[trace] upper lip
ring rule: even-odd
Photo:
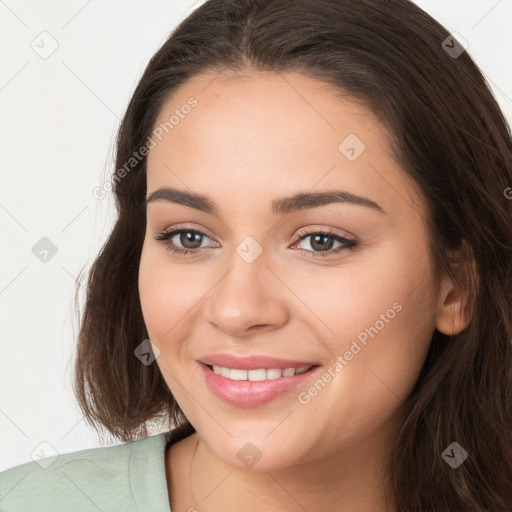
[[[273,369],[296,368],[312,365],[316,366],[317,363],[305,361],[299,361],[287,359],[282,359],[264,355],[256,355],[245,357],[236,356],[231,354],[223,353],[217,353],[203,356],[197,359],[201,363],[209,365],[213,365],[235,369],[245,369],[249,370],[256,369]]]

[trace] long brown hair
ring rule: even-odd
[[[97,428],[104,428],[124,442],[148,436],[147,423],[163,415],[177,425],[188,423],[168,389],[156,364],[144,365],[134,356],[134,350],[148,337],[138,296],[138,267],[145,233],[146,157],[125,168],[134,152],[146,144],[164,102],[187,80],[206,71],[227,70],[242,74],[247,69],[280,72],[291,71],[322,80],[370,108],[392,135],[392,149],[395,159],[420,187],[428,204],[428,231],[430,254],[438,277],[448,272],[468,292],[471,323],[460,334],[448,336],[435,329],[425,363],[414,389],[404,404],[404,419],[394,444],[389,471],[399,511],[413,512],[510,512],[512,508],[512,342],[512,204],[507,191],[512,185],[512,146],[510,128],[477,65],[445,28],[409,0],[207,0],[181,22],[150,61],[132,97],[117,136],[116,170],[125,169],[122,179],[115,173],[113,187],[118,215],[115,226],[90,269],[78,340],[74,389],[87,421]],[[456,469],[446,462],[443,451],[455,441],[469,454],[467,460]],[[459,261],[473,260],[476,274],[455,275],[452,271],[453,253],[460,248]]]

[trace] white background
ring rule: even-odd
[[[106,181],[114,166],[113,151],[114,137],[130,97],[149,59],[166,39],[174,26],[204,0],[178,0],[88,0],[72,1],[0,0],[0,46],[2,65],[0,71],[0,255],[0,471],[31,460],[31,455],[41,442],[49,442],[60,454],[116,442],[100,438],[82,419],[71,389],[72,363],[75,350],[76,325],[73,308],[75,278],[83,267],[88,270],[113,224],[115,216],[113,196],[98,201],[92,194],[93,189]],[[468,50],[487,77],[508,119],[512,122],[512,0],[417,0],[418,4],[451,30],[458,32],[469,44]],[[58,48],[48,59],[42,59],[30,46],[44,30],[58,42]],[[32,247],[43,237],[47,237],[57,246],[57,253],[45,264],[32,253]]]

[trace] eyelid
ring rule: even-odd
[[[202,227],[195,227],[194,225],[186,224],[184,225],[180,224],[175,225],[171,226],[161,230],[157,230],[157,233],[160,235],[168,234],[177,231],[188,231],[195,232],[207,237],[207,238],[218,243],[216,239],[208,233],[208,230]]]
[[[326,227],[318,227],[313,225],[312,227],[302,228],[298,231],[297,236],[299,238],[310,235],[323,233],[330,236],[339,236],[356,242],[357,238],[350,233],[344,230],[339,230],[338,228]]]

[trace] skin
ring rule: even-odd
[[[396,510],[383,470],[392,437],[400,422],[401,405],[413,388],[423,364],[435,328],[449,335],[462,331],[468,322],[461,309],[464,297],[447,277],[436,283],[428,256],[422,193],[391,157],[386,129],[371,112],[317,80],[292,73],[258,73],[249,69],[243,78],[217,73],[202,74],[183,85],[166,103],[155,125],[165,121],[192,96],[199,102],[148,154],[147,193],[169,186],[207,195],[220,206],[220,214],[213,215],[160,199],[147,205],[147,229],[140,263],[139,288],[142,309],[149,336],[160,352],[156,361],[169,388],[197,433],[172,446],[166,453],[166,470],[172,511],[240,511],[274,511],[332,510],[378,512]],[[225,403],[209,392],[195,359],[208,353],[225,352],[240,355],[264,354],[303,361],[317,361],[327,371],[364,329],[374,325],[395,302],[403,306],[328,384],[305,405],[297,400],[298,392],[310,389],[313,381],[255,408],[240,408]],[[346,190],[377,202],[385,213],[360,205],[338,203],[281,216],[270,212],[272,199],[301,191],[320,191],[331,189]],[[200,255],[176,255],[152,237],[178,227],[191,228],[205,234]],[[322,257],[311,236],[300,242],[298,232],[302,227],[315,234],[321,227],[357,239],[359,247]],[[352,162],[337,147],[349,134],[356,134],[367,148]],[[235,250],[247,236],[255,238],[263,253],[249,264]],[[252,468],[245,466],[236,454],[249,441],[263,454]],[[191,246],[177,236],[172,239],[180,248]]]

